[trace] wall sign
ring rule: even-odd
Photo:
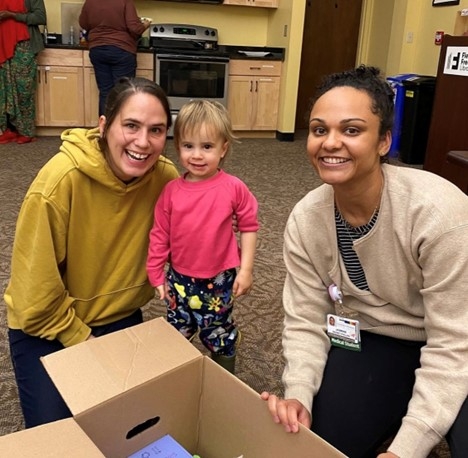
[[[443,74],[448,74],[462,76],[468,76],[468,46],[460,47],[448,46],[446,52]]]
[[[460,1],[461,0],[432,0],[432,6],[444,6],[459,5]]]

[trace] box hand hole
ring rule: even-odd
[[[151,427],[155,425],[159,422],[160,418],[161,417],[157,416],[153,418],[151,418],[136,426],[129,431],[126,436],[126,439],[130,439],[143,432]]]

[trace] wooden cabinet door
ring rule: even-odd
[[[245,75],[234,75],[229,77],[228,108],[230,114],[233,130],[251,130],[252,119],[253,93],[253,80],[251,76]]]
[[[35,99],[35,126],[45,126],[45,107],[44,94],[45,78],[44,71],[43,67],[39,66],[37,68],[37,83]]]
[[[84,114],[85,118],[84,125],[87,127],[97,127],[99,119],[99,93],[96,82],[94,68],[91,66],[85,66],[84,69],[84,80],[83,84],[84,92]]]
[[[254,89],[254,93],[255,97],[253,101],[255,105],[253,109],[254,111],[254,115],[252,121],[252,130],[276,130],[277,125],[278,113],[280,82],[280,77],[258,77],[253,81]]]
[[[80,67],[70,67],[48,66],[40,66],[40,82],[37,94],[38,100],[38,112],[36,118],[38,126],[55,127],[53,126],[63,127],[84,126],[83,81],[83,69]]]

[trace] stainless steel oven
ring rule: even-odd
[[[170,101],[171,109],[178,110],[186,103],[191,100],[199,98],[215,100],[226,106],[227,102],[228,78],[228,58],[173,54],[155,54],[155,69],[156,81],[163,89],[166,93]]]
[[[201,26],[181,24],[152,24],[150,31],[150,46],[154,54],[155,81],[162,87],[168,96],[172,111],[177,112],[188,101],[199,98],[215,100],[226,106],[228,97],[228,74],[229,56],[218,48],[218,33],[217,29]]]

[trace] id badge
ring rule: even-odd
[[[339,316],[338,315],[328,314],[327,317],[327,334],[329,335],[332,345],[354,351],[361,351],[361,345],[359,321],[357,320]]]

